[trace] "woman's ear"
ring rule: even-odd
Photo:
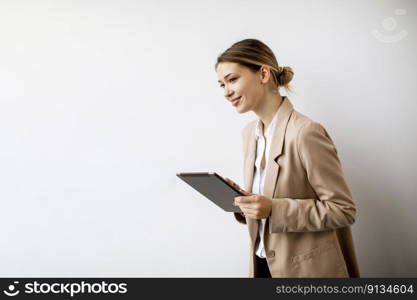
[[[269,79],[271,75],[271,71],[269,66],[264,64],[262,65],[261,66],[260,71],[261,83],[265,83],[264,84],[268,83]]]

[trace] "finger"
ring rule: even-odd
[[[246,217],[252,218],[253,219],[257,219],[257,215],[256,212],[255,212],[248,210],[241,210],[243,211],[243,215]]]
[[[233,181],[229,179],[226,181],[234,187],[240,189],[239,185],[237,184]]]
[[[242,209],[244,209],[256,211],[259,209],[253,205],[243,204],[239,204],[238,206]]]
[[[248,203],[252,203],[253,201],[253,197],[251,196],[238,196],[240,197],[235,197],[235,202],[238,204]]]
[[[243,206],[239,205],[239,209],[240,208],[242,212],[250,213],[254,214],[257,213],[257,209],[255,209],[251,207]]]
[[[259,215],[259,212],[257,210],[247,209],[241,209],[241,210],[244,214],[245,215],[250,215],[255,216]]]
[[[226,181],[231,185],[233,186],[231,187],[233,187],[237,190],[242,193],[244,192],[240,186],[234,182],[229,180],[230,181]]]
[[[253,194],[244,190],[237,184],[230,179],[226,177],[222,177],[222,178],[236,189],[242,194],[246,196],[248,196],[253,195]]]
[[[226,177],[224,177],[224,180],[229,184],[235,187],[238,185],[235,183],[230,179]]]
[[[243,195],[248,196],[249,196],[253,195],[253,194],[249,192],[242,189],[239,189],[239,193],[240,191]]]
[[[257,214],[250,213],[245,214],[245,217],[247,217],[251,219],[257,220],[259,218],[255,215]]]

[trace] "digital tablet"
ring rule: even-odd
[[[239,207],[233,205],[234,197],[244,195],[228,183],[220,176],[214,172],[212,173],[177,173],[176,175],[185,182],[215,204],[224,210],[228,212],[242,212]]]

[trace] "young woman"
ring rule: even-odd
[[[249,273],[249,277],[360,277],[350,227],[355,221],[356,209],[349,189],[343,174],[342,167],[333,141],[323,126],[295,110],[288,96],[281,96],[279,90],[281,86],[290,92],[289,84],[294,74],[291,68],[279,66],[275,56],[268,46],[256,39],[245,39],[234,44],[217,58],[215,69],[226,99],[240,114],[252,111],[260,118],[246,125],[242,132],[243,141],[245,190],[229,179],[225,178],[245,195],[234,198],[234,203],[240,207],[242,213],[233,213],[237,221],[247,225],[251,241]]]

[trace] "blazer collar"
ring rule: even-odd
[[[283,101],[278,109],[276,117],[277,117],[275,127],[272,138],[269,156],[267,159],[267,164],[265,176],[264,191],[264,195],[271,198],[273,197],[274,191],[279,170],[279,166],[276,159],[282,154],[284,139],[287,126],[290,117],[293,111],[293,106],[290,100],[287,96],[283,96]],[[252,190],[254,171],[254,166],[256,151],[256,127],[258,122],[253,122],[250,127],[244,134],[245,149],[244,166],[244,173],[245,189],[251,191]]]
[[[285,96],[282,103],[278,109],[277,114],[277,122],[272,138],[272,142],[267,163],[265,174],[264,188],[263,195],[272,198],[274,194],[279,171],[278,158],[282,153],[283,144],[286,130],[289,119],[293,111],[293,106],[289,99]],[[248,130],[245,130],[243,136],[243,140],[245,144],[244,165],[244,178],[245,190],[252,192],[256,146],[256,139],[255,130],[257,125],[257,121],[250,123]],[[260,225],[258,220],[251,219],[246,217],[246,219],[252,243],[252,245],[256,245],[256,238],[258,233],[258,229]]]

